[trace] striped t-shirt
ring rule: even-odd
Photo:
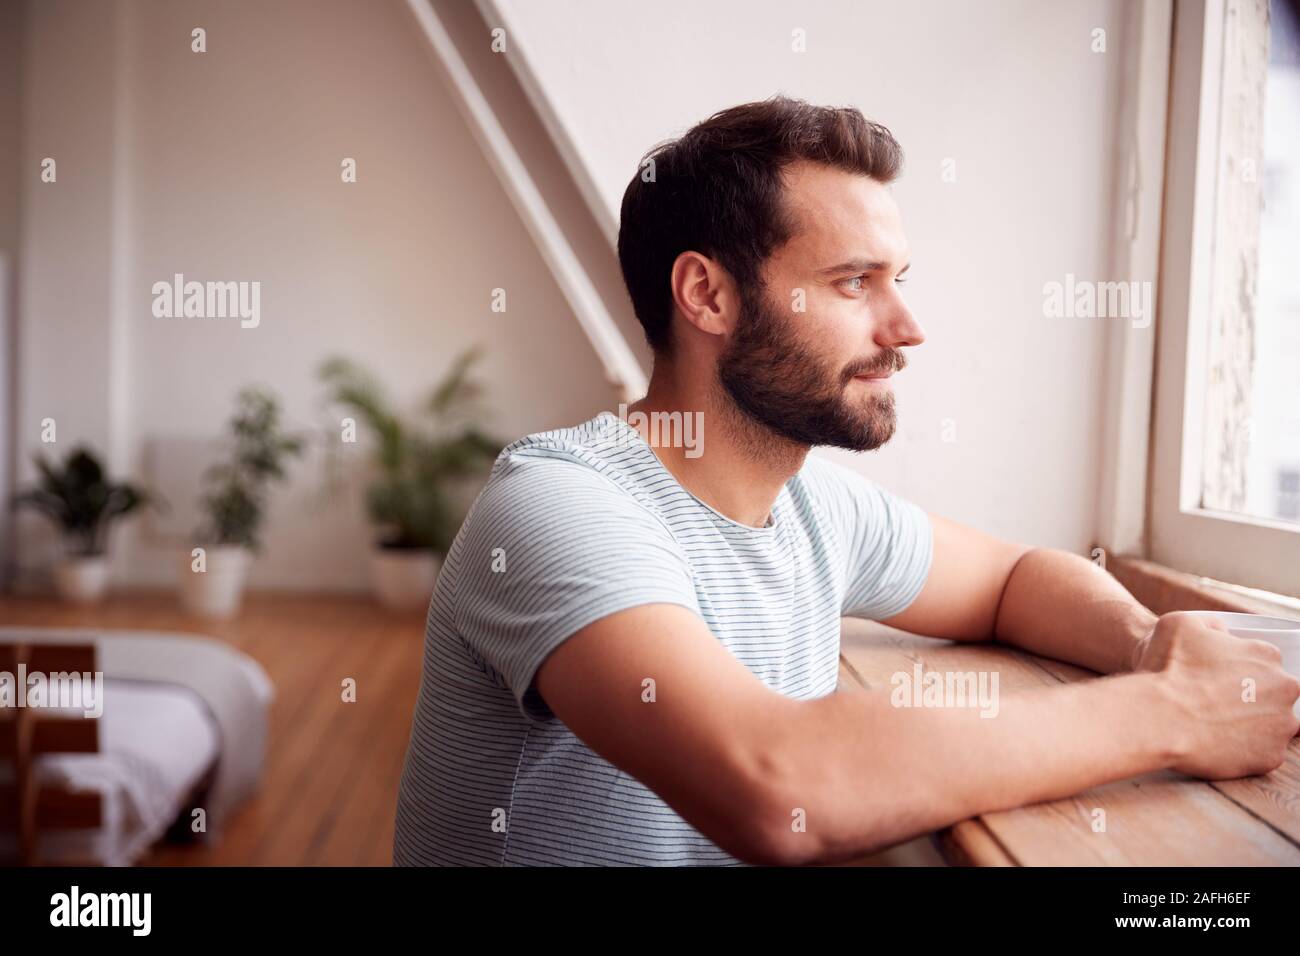
[[[933,536],[926,512],[847,469],[812,455],[779,494],[766,527],[756,528],[730,520],[682,488],[635,429],[608,411],[579,426],[527,436],[503,450],[448,554],[429,608],[421,685],[400,786],[393,857],[395,865],[499,865],[738,864],[637,780],[597,755],[552,714],[532,683],[549,652],[585,625],[621,610],[650,603],[679,604],[697,613],[719,641],[769,687],[794,699],[814,699],[836,691],[841,615],[883,619],[904,610],[922,588],[930,568]]]

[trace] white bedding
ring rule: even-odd
[[[91,847],[92,858],[111,865],[130,864],[164,833],[196,782],[215,761],[214,776],[203,803],[207,816],[203,840],[216,841],[228,816],[254,792],[261,778],[273,684],[253,658],[222,642],[201,635],[134,631],[0,627],[0,642],[94,643],[105,682],[100,755],[44,755],[39,773],[62,776],[74,784],[100,790],[105,796],[103,834],[67,835],[66,840],[42,832],[40,845],[51,847],[62,860]],[[14,855],[14,835],[0,834],[0,859]]]
[[[100,753],[88,754],[56,754],[37,757],[36,774],[43,783],[56,783],[70,790],[100,793],[103,826],[96,830],[47,831],[40,834],[38,862],[47,865],[95,862],[112,866],[132,864],[166,832],[186,799],[219,755],[218,728],[201,699],[191,691],[177,685],[106,678],[104,682],[104,711],[100,721]],[[16,858],[15,838],[11,834],[0,834],[0,861],[13,862]],[[13,775],[10,767],[0,765],[0,780]]]

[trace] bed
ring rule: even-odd
[[[167,833],[207,841],[218,839],[224,821],[255,789],[261,773],[272,684],[254,660],[225,644],[201,636],[139,632],[0,628],[0,671],[17,675],[20,661],[27,672],[102,672],[102,715],[86,717],[79,711],[46,706],[0,709],[0,863],[121,866],[133,864]]]

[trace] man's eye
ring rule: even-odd
[[[905,284],[908,280],[904,276],[896,277],[894,281],[898,284]]]
[[[844,280],[846,287],[851,291],[863,291],[866,275],[858,275]]]

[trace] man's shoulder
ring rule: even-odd
[[[652,506],[652,499],[643,492],[644,478],[652,466],[633,440],[635,436],[621,420],[609,412],[603,412],[581,424],[529,434],[507,445],[498,456],[474,510],[478,515],[537,510],[553,516],[569,513],[597,513],[611,509],[645,509]]]
[[[529,434],[508,444],[497,457],[488,480],[488,487],[505,484],[515,488],[524,488],[553,481],[558,477],[568,477],[566,484],[601,483],[595,479],[613,479],[626,469],[631,444],[622,422],[609,412],[602,412],[585,422]]]
[[[615,543],[630,555],[670,555],[676,563],[684,560],[644,475],[649,469],[643,455],[654,456],[643,443],[639,451],[617,433],[623,423],[608,412],[582,424],[528,435],[502,449],[487,481],[468,512],[452,547],[460,562],[482,567],[492,554],[509,554],[532,569],[570,567],[595,558],[607,562],[604,549]]]
[[[529,434],[512,442],[502,450],[497,462],[518,458],[523,459],[554,458],[584,462],[607,456],[622,445],[626,445],[621,421],[610,412],[601,412],[590,419],[574,425],[555,428]]]

